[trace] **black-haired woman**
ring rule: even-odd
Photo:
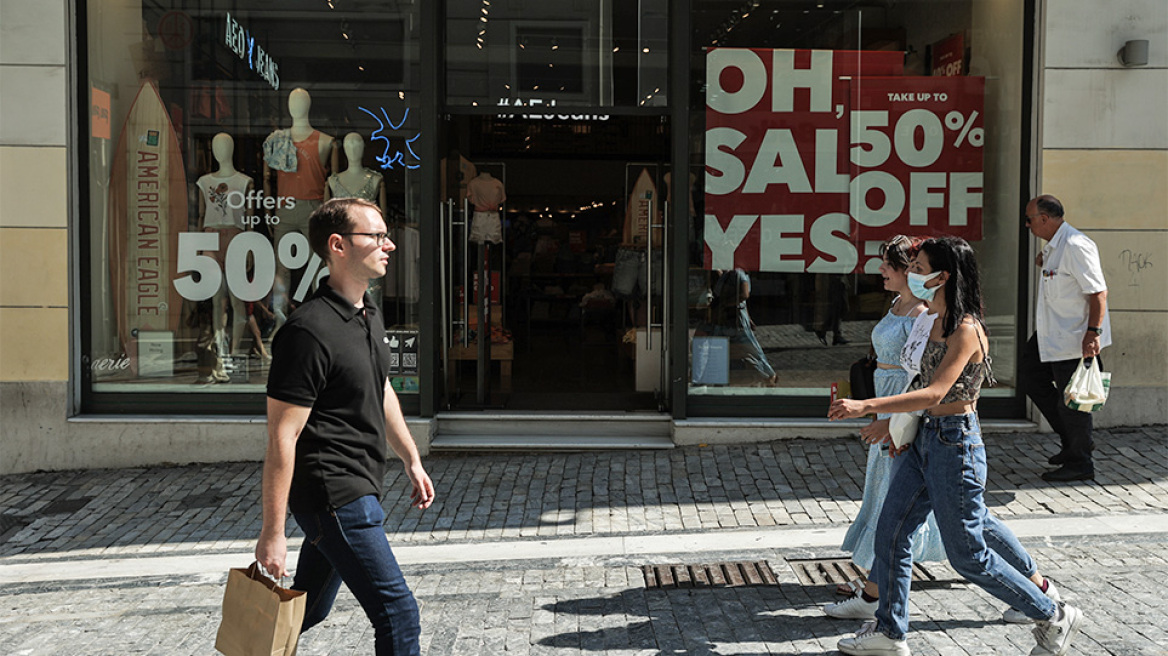
[[[933,510],[950,563],[958,573],[1037,622],[1032,656],[1064,655],[1084,618],[1079,610],[1049,597],[1029,576],[1037,576],[1035,563],[1010,530],[987,510],[985,503],[986,459],[976,407],[982,381],[992,382],[978,270],[973,249],[960,238],[946,237],[925,240],[908,271],[911,293],[928,303],[929,311],[937,316],[921,357],[919,382],[905,394],[860,401],[841,399],[832,403],[828,416],[833,420],[858,417],[874,412],[907,412],[925,410],[915,439],[900,453],[877,529],[875,562],[872,575],[881,592],[875,620],[864,624],[857,636],[838,641],[840,652],[856,656],[907,656],[908,600],[912,569],[910,536]]]
[[[886,290],[897,294],[889,311],[872,330],[871,341],[878,363],[873,376],[876,396],[891,396],[903,392],[911,377],[901,355],[917,318],[925,309],[923,301],[914,296],[908,288],[907,270],[922,240],[897,234],[882,245],[880,273]],[[873,422],[861,430],[861,436],[869,448],[861,507],[841,544],[841,551],[850,552],[855,565],[869,572],[873,566],[876,528],[889,487],[895,462],[889,455],[888,436],[889,415],[881,412]],[[841,619],[873,619],[878,604],[879,590],[870,576],[866,581],[854,581],[841,586],[840,592],[849,595],[848,599],[826,606],[823,611],[829,616]],[[945,561],[945,552],[931,513],[912,538],[912,553],[914,562]]]

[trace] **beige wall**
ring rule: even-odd
[[[68,190],[66,139],[67,134],[65,0],[0,0],[0,383],[19,381],[66,381],[68,374],[68,260],[67,206]]]
[[[1040,192],[1057,195],[1065,204],[1068,221],[1097,242],[1109,290],[1114,345],[1103,353],[1106,369],[1113,373],[1111,399],[1096,421],[1102,425],[1168,423],[1168,268],[1168,46],[1168,5],[1162,0],[1048,0],[1044,3],[1043,60],[1040,92],[1042,112]],[[1149,40],[1149,65],[1125,69],[1115,55],[1128,39]]]

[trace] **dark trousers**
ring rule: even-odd
[[[1093,421],[1091,413],[1072,410],[1065,405],[1062,393],[1078,365],[1078,359],[1044,362],[1040,360],[1037,338],[1035,334],[1029,339],[1023,352],[1018,372],[1019,387],[1033,402],[1061,439],[1061,445],[1066,467],[1076,470],[1093,471],[1092,455],[1093,443],[1092,433]],[[1096,360],[1098,366],[1102,367],[1102,360],[1097,355]]]
[[[418,656],[420,631],[418,607],[391,550],[383,527],[384,513],[376,497],[369,494],[331,512],[295,513],[295,518],[305,535],[293,584],[294,589],[307,591],[306,610],[302,632],[323,621],[330,611],[342,580],[363,607],[374,628],[376,655],[381,656]]]

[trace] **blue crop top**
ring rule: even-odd
[[[890,310],[873,329],[871,335],[872,342],[879,363],[891,365],[899,365],[901,353],[913,326],[916,317],[895,315]]]

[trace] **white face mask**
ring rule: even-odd
[[[913,296],[927,302],[932,300],[937,290],[943,286],[943,282],[939,285],[930,288],[925,286],[926,282],[939,276],[943,272],[937,271],[927,275],[910,272],[906,275],[909,289]]]

